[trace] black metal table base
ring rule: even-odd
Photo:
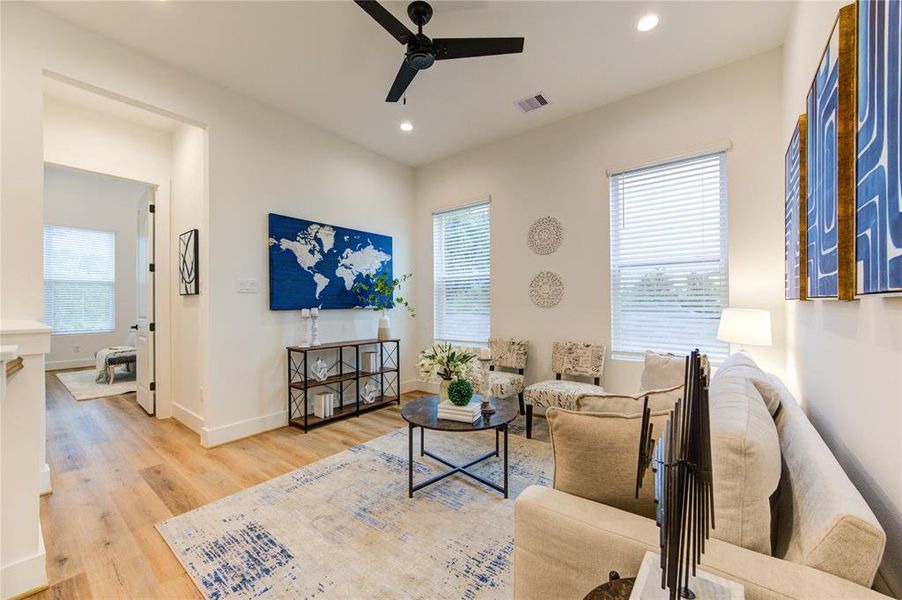
[[[410,422],[409,429],[409,497],[412,498],[415,491],[419,490],[453,475],[459,473],[468,477],[503,494],[505,499],[509,497],[508,472],[508,428],[506,423],[495,428],[496,438],[496,445],[495,450],[487,453],[464,464],[457,465],[425,449],[424,442],[424,428],[420,427],[420,455],[429,457],[451,468],[450,469],[425,481],[415,484],[413,480],[414,464],[414,430],[416,426]],[[503,447],[503,487],[467,469],[490,458],[500,457],[501,453],[499,436],[503,433],[504,442]]]

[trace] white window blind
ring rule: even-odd
[[[54,226],[46,225],[44,229],[44,288],[45,320],[48,325],[52,326],[55,334],[66,333],[89,333],[115,330],[115,232]]]
[[[697,347],[713,361],[722,360],[728,353],[728,345],[715,339],[721,311],[728,303],[726,153],[720,152],[611,175],[612,349],[620,357],[639,356],[647,350],[685,354]]]
[[[490,204],[487,202],[433,214],[434,268],[434,340],[462,344],[480,344],[488,342],[490,326]]]

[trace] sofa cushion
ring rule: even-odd
[[[771,415],[775,415],[780,407],[780,395],[765,373],[746,352],[736,352],[723,361],[715,373],[712,379],[727,376],[736,376],[746,378],[755,386]]]
[[[781,473],[780,443],[774,422],[758,392],[749,380],[739,375],[720,374],[710,382],[710,412],[714,492],[714,505],[716,525],[712,532],[713,537],[766,554],[771,554],[771,514],[770,497],[778,487]]]
[[[640,390],[658,390],[683,385],[685,380],[685,373],[686,357],[659,353],[651,351],[646,351],[644,357],[644,365],[640,381]]]
[[[647,470],[638,501],[635,497],[638,451],[641,429],[641,415],[630,415],[576,412],[550,407],[546,413],[554,457],[554,489],[648,517],[654,518],[654,481],[651,469]],[[653,432],[662,432],[670,412],[654,412],[652,416]]]
[[[882,557],[886,541],[886,535],[873,513],[795,400],[778,378],[770,376],[769,381],[780,394],[782,407],[776,419],[785,467],[777,502],[775,555],[787,560],[804,564],[866,586],[871,585]]]

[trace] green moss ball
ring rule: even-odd
[[[468,404],[472,398],[474,393],[472,385],[466,379],[456,379],[449,384],[448,391],[448,397],[451,402],[458,406],[464,406]]]

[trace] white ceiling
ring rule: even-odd
[[[186,1],[154,2],[43,2],[39,7],[149,55],[298,116],[382,154],[411,165],[420,165],[781,45],[792,4],[784,2],[638,0],[634,2],[498,1],[434,1],[435,14],[424,32],[431,37],[525,36],[525,51],[519,55],[443,61],[420,73],[409,88],[407,106],[383,102],[402,59],[404,48],[353,2]],[[522,114],[512,101],[542,90],[552,104],[533,113]],[[648,33],[639,33],[634,25],[641,15],[654,11],[660,16],[660,26]],[[387,8],[407,25],[406,2],[386,2]],[[413,132],[404,134],[397,127],[406,118],[416,126]]]

